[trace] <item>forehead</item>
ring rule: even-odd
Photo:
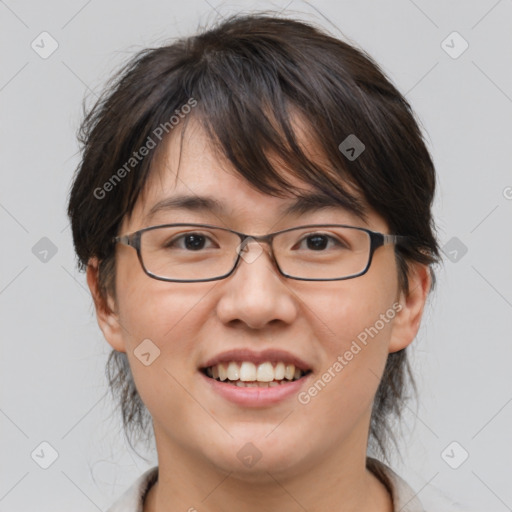
[[[254,221],[261,220],[263,224],[282,218],[294,218],[318,211],[337,210],[338,214],[345,213],[346,222],[366,226],[370,209],[354,188],[347,184],[346,189],[363,203],[364,212],[357,212],[337,197],[320,191],[310,184],[300,180],[284,166],[274,161],[273,165],[298,191],[281,190],[278,196],[263,192],[236,171],[228,159],[215,147],[198,122],[191,119],[185,129],[177,130],[163,142],[152,163],[152,171],[131,216],[139,228],[171,221],[180,214],[179,222],[184,220],[183,215],[189,215],[190,221],[194,221],[189,214],[208,216],[210,221],[233,224],[233,219],[241,223],[248,219]],[[308,156],[320,163],[323,157],[310,143],[304,149]]]

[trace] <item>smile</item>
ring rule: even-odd
[[[220,363],[204,368],[203,371],[211,379],[240,387],[254,387],[265,388],[278,386],[301,379],[305,375],[309,373],[309,370],[305,371],[298,368],[293,364],[287,364],[283,362],[275,362],[267,361],[257,364],[250,361],[231,361],[228,363]]]

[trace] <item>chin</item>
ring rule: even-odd
[[[284,429],[280,436],[275,432],[266,437],[272,429],[265,428],[263,435],[259,429],[253,429],[254,435],[249,435],[246,431],[244,436],[236,436],[225,443],[213,443],[204,455],[215,466],[221,471],[231,473],[235,477],[245,481],[260,482],[266,482],[269,478],[269,473],[273,475],[284,474],[288,475],[292,473],[300,472],[300,468],[307,465],[304,451],[301,447],[302,443],[295,439],[295,436],[289,436]]]

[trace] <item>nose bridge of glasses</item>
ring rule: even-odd
[[[240,243],[237,248],[237,254],[248,263],[254,262],[264,251],[264,244],[268,245],[268,254],[273,260],[272,240],[274,235],[263,235],[259,236],[253,235],[244,235]],[[249,245],[253,245],[253,250],[249,251]]]
[[[273,236],[272,234],[268,235],[250,235],[242,234],[241,237],[240,247],[243,249],[250,243],[255,243],[259,244],[264,243],[268,244],[270,247]]]

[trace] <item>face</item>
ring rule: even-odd
[[[258,257],[242,259],[234,273],[226,279],[211,282],[181,283],[158,281],[145,274],[132,247],[116,245],[116,301],[110,314],[99,315],[100,326],[111,346],[127,354],[138,391],[152,416],[160,459],[164,451],[222,471],[236,471],[254,478],[257,472],[300,472],[322,463],[326,457],[345,456],[366,445],[372,403],[389,352],[405,347],[415,336],[427,287],[426,279],[416,300],[400,293],[393,245],[385,245],[376,251],[368,273],[345,281],[311,282],[288,279],[278,273],[264,243]],[[366,222],[340,207],[323,208],[301,215],[284,216],[282,211],[295,200],[262,194],[232,170],[227,162],[212,152],[201,130],[191,122],[186,131],[180,158],[179,136],[170,140],[164,157],[129,219],[124,219],[120,235],[153,225],[184,222],[213,224],[253,235],[260,235],[299,225],[323,223],[349,224],[388,233],[386,222],[369,208]],[[307,373],[296,381],[263,388],[241,387],[212,379],[205,374],[205,368],[219,361],[242,364],[271,362],[275,372],[278,362],[299,367]],[[152,207],[162,200],[184,194],[215,198],[224,208],[216,212],[187,209],[161,209],[149,216]],[[135,355],[144,339],[151,364],[146,365]],[[262,455],[256,466],[244,464],[243,455]],[[313,191],[308,184],[294,182],[307,191]],[[257,244],[250,244],[250,251],[258,251]]]

